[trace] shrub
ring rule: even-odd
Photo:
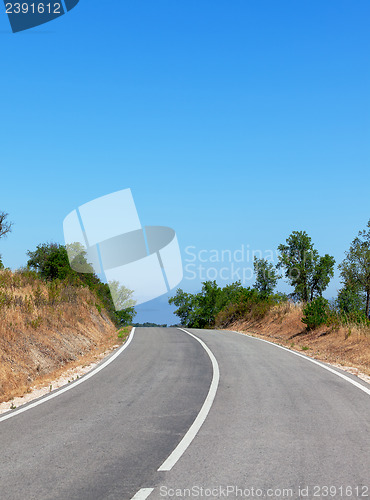
[[[267,296],[263,293],[259,293],[256,289],[244,288],[242,292],[239,295],[237,300],[228,304],[217,314],[215,323],[217,327],[224,328],[236,321],[240,319],[247,321],[258,321],[262,319],[266,316],[273,306],[279,303],[286,302],[288,298],[283,294],[278,294]]]
[[[327,323],[329,318],[329,303],[326,299],[322,297],[318,297],[311,302],[306,305],[303,310],[304,315],[301,321],[307,325],[307,329],[310,330],[318,327],[322,325]]]
[[[223,309],[217,314],[215,323],[217,327],[221,328],[225,328],[231,324],[235,321],[243,317],[246,313],[246,304],[242,301],[235,303],[230,303]]]
[[[347,314],[343,313],[340,316],[341,323],[346,326],[353,325],[368,327],[370,326],[370,321],[368,317],[367,319],[365,312],[363,311],[353,311]]]

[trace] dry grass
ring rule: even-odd
[[[301,305],[297,305],[287,302],[276,306],[261,320],[252,322],[241,320],[234,323],[227,328],[247,332],[257,336],[280,344],[304,353],[317,359],[352,369],[353,373],[362,373],[370,376],[370,329],[354,325],[346,327],[342,326],[336,328],[326,326],[307,332],[305,326],[301,321],[303,314]]]
[[[44,283],[31,273],[13,273],[7,271],[0,271],[0,403],[30,391],[35,385],[46,384],[66,370],[80,364],[89,364],[101,353],[117,343],[117,330],[103,309],[96,305],[97,299],[90,290],[63,284]]]

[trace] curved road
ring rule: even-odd
[[[194,498],[301,498],[370,499],[370,386],[345,373],[363,387],[365,391],[312,362],[265,342],[231,332],[188,330],[194,337],[179,329],[137,328],[130,344],[116,359],[93,377],[50,400],[0,423],[1,460],[0,465],[0,499],[57,499],[70,500]],[[158,471],[188,432],[194,421],[198,422],[201,414],[206,420],[171,470]],[[215,363],[220,373],[218,388],[215,373]],[[212,388],[218,390],[212,402]],[[203,405],[211,407],[208,414]]]

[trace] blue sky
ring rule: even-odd
[[[320,253],[331,253],[339,263],[353,238],[370,217],[370,126],[370,5],[367,0],[354,2],[321,0],[279,1],[225,0],[155,1],[81,0],[77,7],[63,17],[33,30],[12,34],[4,9],[0,13],[1,73],[0,150],[1,185],[0,210],[8,211],[15,224],[9,239],[0,241],[0,249],[5,265],[15,268],[26,262],[26,251],[45,241],[63,241],[62,221],[70,211],[85,202],[120,189],[131,188],[143,224],[166,225],[175,228],[184,257],[186,247],[236,250],[243,245],[263,251],[274,250],[294,230],[307,230]],[[138,321],[176,322],[163,299],[139,308]],[[201,281],[184,279],[181,285],[186,290],[198,290]],[[325,296],[332,297],[340,285],[337,273]]]

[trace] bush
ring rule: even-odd
[[[268,313],[274,305],[288,301],[287,296],[283,294],[276,294],[267,296],[263,293],[259,293],[256,289],[244,288],[236,301],[228,304],[217,314],[215,323],[217,327],[226,328],[235,321],[242,319],[246,321],[258,321],[263,319]]]
[[[320,326],[327,323],[329,318],[330,309],[329,308],[329,303],[326,299],[322,297],[318,297],[311,302],[306,305],[303,310],[304,314],[302,322],[306,324],[309,331]]]
[[[341,323],[346,326],[353,325],[357,325],[361,326],[368,327],[370,326],[370,321],[368,317],[367,319],[365,312],[363,311],[353,311],[347,314],[343,313],[340,316]]]
[[[215,322],[216,326],[220,328],[225,328],[231,324],[235,321],[242,318],[246,313],[246,304],[242,301],[235,303],[230,303],[222,310],[217,314]]]

